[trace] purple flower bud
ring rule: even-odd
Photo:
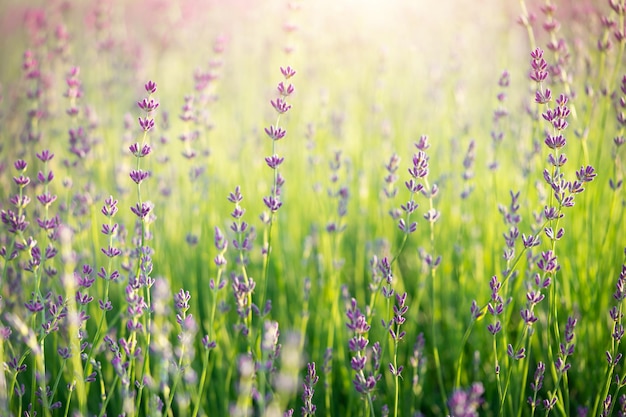
[[[107,257],[112,258],[121,255],[121,250],[109,246],[108,248],[103,248],[101,249],[102,253],[106,255]]]
[[[296,71],[294,70],[289,66],[285,67],[287,68],[280,67],[280,70],[285,79],[288,79],[292,77],[296,74]]]
[[[283,114],[290,110],[292,106],[287,103],[283,98],[278,98],[275,100],[271,100],[270,102],[272,106],[279,114]]]
[[[131,211],[138,217],[140,218],[144,218],[151,212],[153,207],[151,203],[143,202],[140,206],[138,202],[135,206],[131,207]]]
[[[27,162],[21,159],[15,161],[14,166],[17,171],[25,171],[27,167]]]
[[[265,128],[264,130],[266,134],[267,134],[269,138],[276,141],[281,139],[286,136],[286,131],[280,127],[278,127],[270,126],[269,128]]]
[[[527,309],[522,309],[520,313],[522,319],[527,325],[531,325],[535,323],[538,319],[537,318],[531,310]]]
[[[145,90],[150,94],[154,94],[157,90],[157,85],[156,83],[152,81],[148,81],[144,86]]]
[[[484,314],[478,306],[476,300],[473,300],[472,303],[470,310],[471,316],[473,320],[477,320],[479,318]]]
[[[281,165],[284,160],[284,158],[277,155],[272,155],[274,156],[266,157],[265,160],[268,166],[272,169],[276,169]]]
[[[44,206],[49,206],[52,202],[56,201],[57,197],[56,195],[51,195],[51,194],[47,192],[45,193],[37,196],[38,201]]]
[[[513,359],[515,360],[519,360],[525,358],[525,348],[523,347],[516,351],[514,349],[512,345],[508,343],[507,350],[507,355]]]
[[[282,202],[273,196],[263,197],[263,201],[267,208],[272,212],[276,212],[282,206]]]
[[[522,234],[522,241],[525,248],[529,248],[540,245],[540,240],[538,236],[529,235],[527,236],[524,234]]]
[[[566,142],[565,138],[560,134],[556,134],[558,135],[547,135],[545,141],[544,141],[546,145],[547,146],[551,149],[559,149],[565,146]]]
[[[144,171],[140,169],[138,170],[133,170],[135,169],[131,170],[129,175],[132,180],[137,184],[140,184],[151,175],[149,171]]]
[[[49,150],[44,150],[40,153],[37,153],[36,155],[38,159],[45,163],[53,159],[54,155],[53,152],[52,154]]]
[[[138,118],[139,124],[143,131],[146,132],[150,131],[155,125],[154,119],[150,117],[147,116],[143,118],[141,117]]]
[[[47,175],[40,171],[39,173],[38,171],[37,177],[38,181],[42,184],[48,184],[54,179],[54,175],[52,171],[49,171]]]
[[[29,184],[30,182],[30,178],[26,176],[21,175],[18,177],[13,177],[13,179],[16,185],[18,185],[18,187],[23,188]]]
[[[138,107],[148,113],[149,113],[155,110],[159,107],[159,102],[151,98],[145,98],[141,101],[137,102]]]
[[[289,96],[293,93],[295,89],[293,85],[289,84],[286,88],[283,82],[280,82],[277,87],[279,94],[285,97]]]
[[[440,216],[440,212],[434,208],[430,208],[424,215],[425,220],[430,221],[428,222],[434,223],[438,220]]]
[[[359,356],[359,354],[357,354],[357,356],[351,358],[351,365],[352,369],[358,372],[362,371],[365,367],[366,361],[367,361],[367,357],[363,356]]]
[[[147,156],[151,151],[151,149],[150,145],[146,144],[145,144],[139,149],[140,144],[136,143],[133,143],[129,148],[130,152],[136,157],[139,158]]]
[[[499,320],[492,324],[488,324],[487,328],[490,333],[495,336],[496,334],[502,330],[501,323]]]

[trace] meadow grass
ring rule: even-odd
[[[623,301],[626,296],[626,230],[623,173],[626,88],[624,0],[570,3],[566,1],[487,2],[479,9],[470,1],[423,4],[341,1],[126,2],[6,2],[0,6],[3,57],[0,67],[0,255],[0,416],[419,416],[591,416],[626,415],[626,375],[623,364]]]

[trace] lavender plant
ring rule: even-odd
[[[0,416],[12,417],[127,416],[332,416],[623,415],[626,411],[623,364],[624,198],[623,180],[625,0],[589,2],[529,0],[513,3],[489,0],[478,10],[459,1],[451,12],[445,4],[393,3],[375,6],[323,0],[315,6],[294,0],[281,11],[271,1],[250,8],[243,2],[160,2],[1,2],[0,84]],[[291,113],[293,66],[281,68],[282,79],[269,103],[275,122],[260,130],[259,107],[277,60],[286,60],[300,68],[302,97],[296,113]],[[133,86],[153,77],[160,83],[147,82],[138,101]],[[418,133],[426,131],[438,139],[432,143]],[[245,216],[262,212],[260,221]]]

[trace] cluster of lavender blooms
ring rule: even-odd
[[[388,199],[394,198],[397,194],[398,190],[395,184],[398,179],[397,171],[400,165],[400,158],[395,152],[390,158],[388,163],[385,164],[385,168],[388,174],[384,178],[385,186],[383,189],[383,195]],[[392,211],[389,213],[394,219],[398,219],[401,215],[397,208],[396,211]]]
[[[450,412],[450,417],[479,417],[478,409],[482,403],[482,396],[484,393],[484,388],[481,382],[476,382],[467,390],[457,390],[453,393],[448,401],[448,405]]]
[[[347,214],[347,208],[349,196],[349,190],[347,186],[339,184],[339,172],[345,163],[343,160],[341,151],[336,151],[329,165],[331,171],[330,178],[331,185],[328,190],[328,196],[333,199],[337,199],[336,219],[331,219],[326,226],[326,230],[331,233],[336,232],[343,232],[347,227],[344,221]]]
[[[317,408],[315,404],[313,404],[314,388],[319,380],[319,376],[317,375],[315,362],[307,363],[307,372],[303,384],[303,389],[302,400],[304,404],[301,409],[302,417],[313,417],[315,414]]]
[[[488,165],[490,170],[496,171],[498,167],[497,151],[504,139],[505,133],[505,122],[509,113],[505,106],[506,94],[506,90],[509,86],[510,82],[510,73],[506,70],[502,72],[498,81],[498,85],[501,89],[496,96],[498,103],[498,107],[493,112],[493,128],[490,134],[492,139],[493,159]]]
[[[460,195],[462,199],[467,199],[475,188],[471,181],[474,177],[473,167],[474,165],[476,153],[475,148],[475,141],[471,140],[468,146],[463,162],[464,171],[462,177],[464,184],[463,189]]]
[[[419,151],[412,157],[412,166],[409,170],[410,178],[405,185],[410,194],[410,200],[405,204],[401,205],[401,208],[404,213],[405,217],[398,220],[398,228],[406,234],[414,233],[417,229],[417,223],[414,221],[410,221],[411,214],[419,207],[414,200],[414,196],[419,193],[424,193],[428,192],[422,182],[429,172],[428,165],[428,157],[425,151],[428,147],[427,138],[423,135],[415,146]]]
[[[350,361],[351,367],[354,371],[353,385],[357,392],[366,397],[370,407],[375,396],[375,390],[377,382],[381,379],[382,375],[380,372],[381,358],[381,346],[379,342],[375,342],[372,346],[368,348],[369,343],[368,334],[371,327],[367,322],[366,316],[360,310],[355,299],[352,299],[346,313],[348,320],[346,325],[352,335],[348,342],[348,347],[353,356]],[[368,365],[368,357],[372,357],[372,363]]]
[[[295,403],[304,417],[316,415],[315,388],[322,376],[326,395],[347,381],[332,382],[331,373],[345,375],[345,370],[332,369],[333,354],[344,360],[346,352],[331,343],[325,351],[321,368],[318,339],[310,344],[312,360],[303,368],[304,341],[320,329],[305,326],[298,336],[282,330],[282,317],[271,316],[271,299],[256,293],[256,281],[249,274],[258,270],[252,254],[256,228],[246,222],[240,185],[226,197],[233,208],[226,233],[215,226],[213,277],[199,283],[202,309],[192,310],[193,290],[169,288],[178,278],[155,277],[151,230],[156,208],[148,199],[153,172],[147,169],[146,158],[154,152],[149,139],[156,126],[156,83],[145,84],[147,96],[136,104],[144,113],[138,121],[142,139],[128,147],[136,162],[128,174],[137,191],[130,210],[136,227],[130,234],[119,218],[118,199],[95,197],[87,178],[72,202],[55,212],[53,153],[46,149],[37,155],[39,171],[36,180],[28,176],[27,157],[14,162],[13,194],[0,213],[5,234],[0,235],[0,255],[3,259],[0,305],[0,357],[7,358],[0,380],[0,414],[10,414],[8,407],[18,408],[18,416],[50,416],[76,409],[76,414],[89,416],[95,403],[100,417],[113,410],[123,415],[175,415],[182,410],[195,417],[214,398],[203,398],[209,384],[227,383],[211,393],[225,396],[231,415],[294,415],[294,408],[284,410]],[[502,369],[528,374],[530,358],[539,360],[531,383],[520,388],[531,409],[558,410],[567,385],[576,343],[577,314],[566,319],[562,333],[550,307],[547,326],[539,309],[546,298],[555,304],[558,273],[557,243],[565,237],[564,211],[596,176],[595,168],[583,165],[573,181],[566,180],[565,134],[573,109],[567,44],[559,38],[554,5],[542,7],[556,63],[548,64],[539,48],[533,51],[531,78],[539,85],[534,101],[545,108],[541,116],[547,122],[544,142],[549,151],[543,177],[550,194],[531,234],[521,234],[520,192],[510,192],[511,205],[499,207],[505,222],[504,269],[490,280],[491,298],[483,310],[472,303],[473,321],[489,312],[487,331],[493,336],[496,361],[495,374],[499,376],[504,349],[496,349],[496,340],[504,342],[509,359]],[[432,280],[431,314],[435,372],[444,369],[438,358],[436,318],[446,306],[437,306],[435,270],[442,262],[435,252],[433,225],[441,218],[433,203],[439,186],[429,184],[428,140],[424,135],[417,143],[405,185],[411,197],[390,213],[402,234],[402,244],[395,255],[371,258],[370,303],[361,311],[358,299],[348,297],[350,284],[343,286],[347,309],[347,347],[354,390],[373,415],[389,416],[392,397],[395,415],[410,407],[412,416],[421,415],[419,399],[427,382],[421,378],[426,369],[425,339],[420,332],[411,351],[400,344],[421,322],[423,310],[408,311],[413,302],[412,260],[396,263],[410,235],[416,233],[417,192],[427,198],[429,206],[423,216],[430,226],[430,252],[420,248],[418,253]],[[609,313],[611,344],[607,350],[606,389],[590,415],[626,415],[626,395],[617,395],[626,384],[626,376],[621,370],[626,267],[622,267]],[[264,159],[274,175],[270,193],[262,199],[266,212],[260,217],[266,228],[263,287],[267,287],[272,222],[283,203],[282,158],[274,147],[287,134],[279,122],[292,106],[286,101],[295,89],[288,81],[296,71],[280,68],[285,80],[278,85],[279,97],[269,102],[278,115],[276,123],[264,130],[273,142],[272,154]],[[68,150],[74,159],[62,162],[80,176],[91,171],[86,161],[96,143],[82,116],[89,118],[89,109],[78,104],[83,95],[79,67],[72,67],[66,77],[67,114],[72,121]],[[194,145],[203,129],[211,129],[207,113],[215,73],[198,71],[194,74],[197,95],[185,97],[180,120],[186,124],[183,156],[191,160],[198,155]],[[46,83],[34,53],[24,55],[24,71],[32,92],[24,144],[44,139],[38,123],[47,116]],[[440,379],[441,404],[449,416],[478,416],[483,403],[485,380],[463,390],[458,380],[447,398],[448,381]],[[326,224],[328,233],[351,231],[348,215],[349,185],[338,184],[346,155],[339,151],[331,155],[329,196],[337,201],[336,217]],[[102,200],[101,251],[94,237],[93,260],[78,242],[88,228],[89,205]],[[518,316],[505,309],[515,297],[510,292],[517,277],[516,265],[526,252],[529,265],[523,304]],[[400,158],[394,153],[386,165],[384,196],[395,198]],[[473,169],[477,148],[471,140],[463,163],[464,199],[472,192]],[[531,350],[530,337],[538,327],[554,345],[547,360]],[[616,192],[622,185],[618,153],[625,140],[617,135],[613,152],[616,170],[608,185]],[[494,113],[493,143],[503,140],[507,111],[501,106]],[[67,54],[68,32],[60,25],[56,54]],[[617,123],[623,128],[626,98],[614,98]],[[410,388],[417,401],[402,405],[408,391],[407,360],[414,370]],[[551,76],[566,90],[555,100],[546,85]],[[321,282],[307,278],[304,285],[306,303]],[[385,320],[372,321],[380,304],[387,305]],[[532,254],[545,235],[549,249]],[[79,221],[72,219],[71,204],[84,214]],[[373,342],[380,321],[385,340]],[[613,0],[609,2],[623,18],[624,6]],[[392,266],[402,270],[402,281],[394,281]],[[510,316],[518,319],[520,332],[512,332]],[[506,71],[498,82],[502,90],[509,85]],[[345,253],[338,244],[331,249],[337,259]],[[219,55],[225,46],[219,39],[213,50]],[[210,363],[210,351],[220,355],[220,362]],[[192,169],[192,179],[198,178],[204,167]],[[287,22],[283,30],[292,33],[296,26]],[[607,51],[611,44],[604,40],[597,47]],[[33,209],[29,196],[35,196],[40,205]],[[618,25],[603,21],[605,31]],[[334,263],[338,283],[341,264]],[[623,43],[621,27],[614,36]],[[626,75],[620,88],[626,96]],[[482,371],[476,358],[475,375]],[[503,90],[496,97],[504,104]],[[378,291],[385,298],[376,303]],[[135,130],[131,119],[127,131]],[[328,400],[324,412],[332,411]],[[498,161],[494,151],[493,170]]]
[[[617,191],[622,187],[624,174],[623,172],[622,163],[619,154],[620,150],[626,141],[623,135],[621,134],[613,138],[612,150],[611,154],[614,162],[614,169],[613,176],[609,178],[609,185],[612,190]],[[626,127],[626,74],[621,78],[620,89],[622,94],[616,101],[615,105],[617,126],[622,133]]]
[[[429,158],[426,152],[430,146],[427,135],[422,135],[414,145],[417,151],[412,158],[412,163],[408,170],[410,177],[404,184],[409,193],[408,201],[397,208],[392,208],[388,213],[396,223],[403,235],[398,251],[389,263],[394,264],[403,251],[410,235],[416,232],[418,223],[412,217],[419,207],[415,197],[420,193],[429,201],[429,208],[423,215],[424,219],[430,224],[431,247],[434,243],[433,225],[440,219],[440,212],[434,208],[433,202],[439,191],[437,184],[430,185],[428,180],[429,170]],[[388,199],[394,198],[397,194],[396,182],[398,178],[396,172],[399,166],[400,158],[394,153],[385,166],[387,173],[384,179],[385,185],[382,191],[384,196]],[[420,248],[420,256],[429,269],[433,272],[441,261],[439,257]]]
[[[396,293],[396,302],[393,307],[393,316],[388,323],[382,322],[383,327],[387,328],[393,342],[393,359],[388,366],[389,371],[394,378],[395,382],[394,416],[398,416],[399,401],[400,381],[402,377],[402,371],[404,370],[404,366],[399,364],[398,355],[398,349],[400,342],[406,337],[406,332],[402,326],[406,321],[406,316],[409,308],[406,304],[407,294],[405,291],[402,295]]]
[[[503,285],[517,277],[518,273],[515,269],[523,254],[528,250],[529,272],[535,267],[539,272],[532,274],[527,286],[526,302],[520,311],[523,328],[515,344],[508,343],[506,353],[512,361],[519,361],[527,357],[534,324],[539,320],[535,312],[537,305],[547,297],[543,292],[550,289],[552,298],[556,297],[554,281],[559,268],[556,252],[556,244],[564,235],[564,228],[559,226],[564,215],[563,209],[574,205],[575,196],[584,191],[584,185],[592,181],[597,175],[592,166],[584,166],[576,172],[576,181],[567,181],[563,169],[568,157],[561,151],[566,144],[564,132],[568,125],[567,119],[571,112],[567,105],[568,97],[562,93],[555,101],[556,106],[551,108],[552,92],[546,85],[550,71],[542,50],[537,48],[531,52],[531,69],[529,78],[537,84],[535,103],[546,108],[541,115],[550,126],[546,128],[544,143],[550,151],[547,158],[550,167],[543,170],[543,179],[552,191],[538,221],[539,225],[530,235],[522,234],[522,252],[516,255],[516,243],[520,238],[519,192],[510,191],[511,201],[509,206],[500,205],[499,209],[509,230],[504,234],[505,246],[503,258],[507,264],[502,272],[503,280],[494,275],[490,282],[491,298],[485,307],[492,318],[486,328],[494,337],[494,367],[502,411],[508,386],[503,389],[500,379],[500,365],[496,337],[504,329],[501,321],[505,308],[512,300],[508,289],[505,297],[502,293]],[[578,319],[569,317],[565,326],[564,342],[559,343],[558,355],[551,358],[557,377],[551,396],[543,400],[537,396],[542,386],[545,363],[540,361],[530,388],[534,393],[528,399],[533,415],[536,408],[541,404],[548,414],[554,407],[558,398],[557,392],[561,392],[560,382],[568,380],[563,377],[570,367],[566,359],[574,353],[574,329]],[[538,256],[532,256],[532,248],[541,245],[541,233],[548,238],[550,249],[542,251]],[[484,314],[475,301],[471,307],[472,319],[477,320]],[[550,332],[559,327],[551,309],[548,316]],[[507,381],[513,371],[509,365]]]
[[[214,123],[211,117],[210,108],[219,98],[215,90],[216,81],[220,79],[221,75],[220,70],[223,65],[222,57],[228,39],[222,35],[216,38],[213,44],[213,52],[216,56],[209,61],[207,69],[198,68],[193,72],[194,92],[184,96],[179,119],[184,123],[185,129],[178,137],[183,145],[182,156],[190,163],[189,178],[194,184],[196,193],[206,193],[206,189],[201,189],[197,181],[207,168],[207,159],[198,160],[199,155],[208,159],[211,152],[208,142],[209,133],[214,127]],[[197,241],[197,236],[190,233],[188,240],[192,243]]]
[[[247,265],[249,261],[248,255],[252,248],[252,243],[254,239],[254,228],[249,226],[247,222],[242,219],[245,211],[240,204],[243,200],[243,196],[238,185],[234,191],[229,194],[228,199],[230,203],[234,204],[234,208],[231,214],[233,221],[230,226],[230,230],[235,233],[235,237],[232,241],[232,246],[239,252],[236,261],[241,271],[241,274],[231,274],[233,292],[236,302],[236,307],[237,313],[241,322],[236,325],[236,330],[241,332],[245,336],[249,336],[251,315],[254,309],[259,310],[252,302],[252,295],[256,286],[256,283],[253,277],[249,277],[247,273]],[[224,264],[225,259],[219,259],[220,266]],[[226,247],[223,243],[219,248],[225,251]]]
[[[520,192],[516,192],[510,191],[511,202],[508,207],[500,204],[498,208],[503,217],[505,225],[509,230],[503,234],[505,242],[505,247],[503,250],[503,258],[506,262],[506,266],[502,273],[506,277],[511,271],[514,275],[516,273],[509,270],[515,257],[515,247],[519,237],[519,224],[521,221],[521,216],[519,213],[520,206],[519,202]]]
[[[567,119],[571,112],[567,106],[568,98],[562,94],[555,100],[557,106],[551,109],[549,104],[552,100],[552,91],[543,85],[548,77],[548,65],[543,56],[543,51],[538,48],[531,52],[531,67],[530,78],[538,84],[534,100],[537,104],[545,106],[545,110],[542,114],[543,119],[549,123],[544,142],[550,150],[548,157],[550,167],[543,170],[543,178],[552,190],[549,200],[543,211],[545,221],[543,231],[550,243],[550,249],[542,252],[537,264],[540,273],[535,279],[539,292],[529,292],[527,299],[532,300],[539,300],[540,289],[548,287],[559,269],[555,248],[557,242],[564,237],[564,228],[558,225],[563,216],[563,209],[574,205],[575,196],[584,191],[584,185],[592,181],[597,175],[592,166],[583,166],[576,173],[576,181],[567,181],[563,172],[563,167],[567,161],[567,156],[561,151],[566,144],[564,132],[568,125]],[[529,248],[539,245],[539,235],[529,236],[523,235],[524,248]],[[523,309],[522,316],[527,323],[534,317],[527,313],[528,309]]]

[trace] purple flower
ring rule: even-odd
[[[484,390],[482,383],[476,381],[468,391],[459,389],[455,390],[448,401],[448,406],[450,410],[450,417],[478,417],[478,409],[483,402],[482,397]]]
[[[265,160],[268,166],[272,169],[276,169],[283,163],[284,159],[284,157],[280,157],[277,155],[272,155],[274,156],[266,157]]]
[[[479,318],[484,314],[479,307],[475,299],[474,301],[473,299],[470,310],[471,316],[473,320],[477,320]]]
[[[264,331],[261,346],[263,361],[260,365],[264,371],[272,373],[276,371],[276,367],[275,366],[282,346],[278,343],[280,334],[278,323],[274,321],[264,321]]]
[[[206,335],[202,338],[201,342],[205,349],[209,350],[212,349],[216,348],[217,344],[216,341],[210,341],[209,337],[210,336]]]
[[[533,392],[533,396],[528,397],[527,401],[531,406],[534,409],[543,403],[539,397],[538,399],[538,394],[541,389],[543,385],[544,376],[545,372],[545,365],[543,362],[539,362],[537,365],[534,376],[534,378],[530,383],[530,387]]]
[[[549,250],[550,251],[545,251],[541,253],[541,259],[537,263],[538,268],[545,273],[552,273],[556,272],[560,268],[557,262],[557,257],[553,252]]]
[[[118,200],[113,199],[113,197],[109,196],[105,201],[104,205],[101,210],[102,214],[110,218],[116,215],[118,209],[117,206]]]
[[[144,202],[140,204],[136,204],[135,206],[131,207],[131,211],[138,217],[143,219],[147,217],[148,215],[152,210],[153,206],[152,204],[147,202]]]
[[[394,153],[390,158],[389,163],[385,164],[385,168],[388,173],[384,179],[386,185],[383,191],[387,198],[393,198],[397,193],[397,189],[394,185],[398,178],[396,174],[400,163],[400,159],[398,155]]]
[[[413,179],[422,178],[427,177],[429,168],[428,167],[428,157],[424,151],[421,150],[416,154],[412,157],[413,166],[407,170]]]
[[[50,183],[54,178],[54,175],[52,171],[50,171],[46,174],[42,173],[44,172],[39,171],[37,175],[37,178],[40,184],[46,185]]]
[[[285,100],[281,98],[277,98],[276,100],[271,100],[270,102],[272,106],[279,114],[283,114],[290,110],[292,106],[288,104]]]
[[[566,142],[565,138],[560,134],[556,134],[558,135],[547,135],[545,140],[544,142],[549,148],[554,150],[559,149],[565,146]]]
[[[130,177],[135,183],[139,185],[140,184],[151,175],[149,171],[144,171],[140,169],[137,170],[131,170],[129,176],[130,174]]]
[[[53,159],[54,155],[53,153],[52,153],[48,150],[44,150],[40,153],[37,153],[36,155],[39,160],[45,163]]]
[[[26,195],[21,195],[17,194],[10,197],[9,202],[15,206],[16,208],[21,209],[26,208],[26,206],[31,202],[30,198]]]
[[[278,211],[282,205],[282,202],[275,197],[273,196],[268,196],[263,198],[263,201],[267,208],[273,213]]]
[[[140,150],[140,145],[137,143],[133,143],[129,148],[130,152],[136,157],[139,158],[144,157],[150,154],[151,150],[151,149],[150,145],[146,144],[143,145]]]
[[[390,322],[386,326],[383,321],[383,327],[387,327],[390,334],[395,343],[397,343],[405,337],[406,333],[405,331],[400,331],[401,326],[407,320],[404,316],[408,310],[408,306],[405,305],[407,296],[406,292],[401,295],[397,293],[395,299],[396,297],[396,302],[393,308],[394,315]]]
[[[519,360],[525,358],[526,356],[525,348],[523,347],[522,347],[517,350],[515,350],[511,344],[508,344],[507,349],[507,355],[511,358],[515,360]]]
[[[288,79],[292,77],[296,74],[296,71],[294,70],[289,66],[285,67],[287,68],[280,67],[280,70],[285,79]]]
[[[278,91],[281,96],[286,97],[290,95],[294,92],[295,88],[292,84],[289,84],[286,88],[283,82],[280,82],[277,87]]]
[[[379,343],[375,343],[372,349],[374,359],[374,363],[369,372],[366,372],[366,366],[368,362],[368,356],[366,350],[368,343],[367,337],[370,327],[365,316],[361,312],[357,305],[356,299],[352,298],[346,313],[348,319],[347,326],[352,332],[353,337],[349,340],[348,344],[350,351],[354,353],[350,360],[351,368],[356,372],[352,383],[358,393],[369,396],[375,388],[377,382],[383,375],[377,372],[380,365],[380,355],[381,351]]]
[[[580,167],[582,168],[576,172],[576,176],[579,181],[584,182],[589,182],[593,180],[596,176],[597,174],[592,166],[588,166],[584,167]]]
[[[157,90],[157,85],[156,83],[152,81],[148,81],[144,86],[145,89],[148,94],[154,94]]]
[[[537,246],[541,243],[538,234],[537,236],[531,235],[533,234],[529,235],[522,234],[522,239],[523,245],[525,248],[529,248]]]
[[[137,104],[139,108],[143,110],[147,113],[149,113],[155,110],[159,107],[159,103],[155,100],[151,98],[145,98],[141,101],[138,101]]]
[[[19,188],[23,188],[27,186],[30,182],[30,178],[26,176],[22,175],[21,175],[17,177],[13,177],[13,179],[16,185],[18,185]]]
[[[315,415],[316,407],[312,401],[314,393],[314,387],[317,383],[319,379],[318,375],[316,373],[315,362],[307,363],[307,373],[304,380],[303,387],[303,392],[302,396],[303,404],[301,411],[303,417],[311,417]]]
[[[535,50],[531,52],[531,67],[532,69],[529,76],[532,80],[538,83],[543,82],[547,78],[548,74],[547,67],[548,67],[547,63],[543,57],[543,52],[540,48],[536,48]]]
[[[122,251],[118,249],[110,246],[107,248],[102,248],[101,250],[103,254],[110,258],[115,257],[121,255]]]
[[[0,217],[2,221],[8,228],[9,233],[20,233],[27,229],[29,222],[24,219],[26,219],[24,214],[19,215],[11,210],[9,209],[8,211],[2,210],[0,213]]]
[[[263,129],[270,139],[275,140],[279,140],[285,137],[286,133],[286,131],[280,127],[274,127],[273,125],[268,128]]]
[[[346,315],[348,319],[347,327],[357,335],[361,335],[365,334],[369,331],[370,327],[367,322],[366,318],[361,312],[357,305],[357,301],[353,298],[352,298],[349,309],[347,310]]]
[[[526,324],[531,325],[534,323],[538,320],[536,316],[534,314],[532,310],[528,309],[522,309],[521,311],[521,315],[522,319]]]
[[[143,118],[141,117],[138,118],[139,124],[143,131],[146,132],[150,131],[155,125],[154,119],[150,117],[147,116]]]
[[[27,162],[24,160],[20,159],[16,161],[15,160],[14,166],[17,171],[25,172],[23,171],[25,171],[27,167]]]

